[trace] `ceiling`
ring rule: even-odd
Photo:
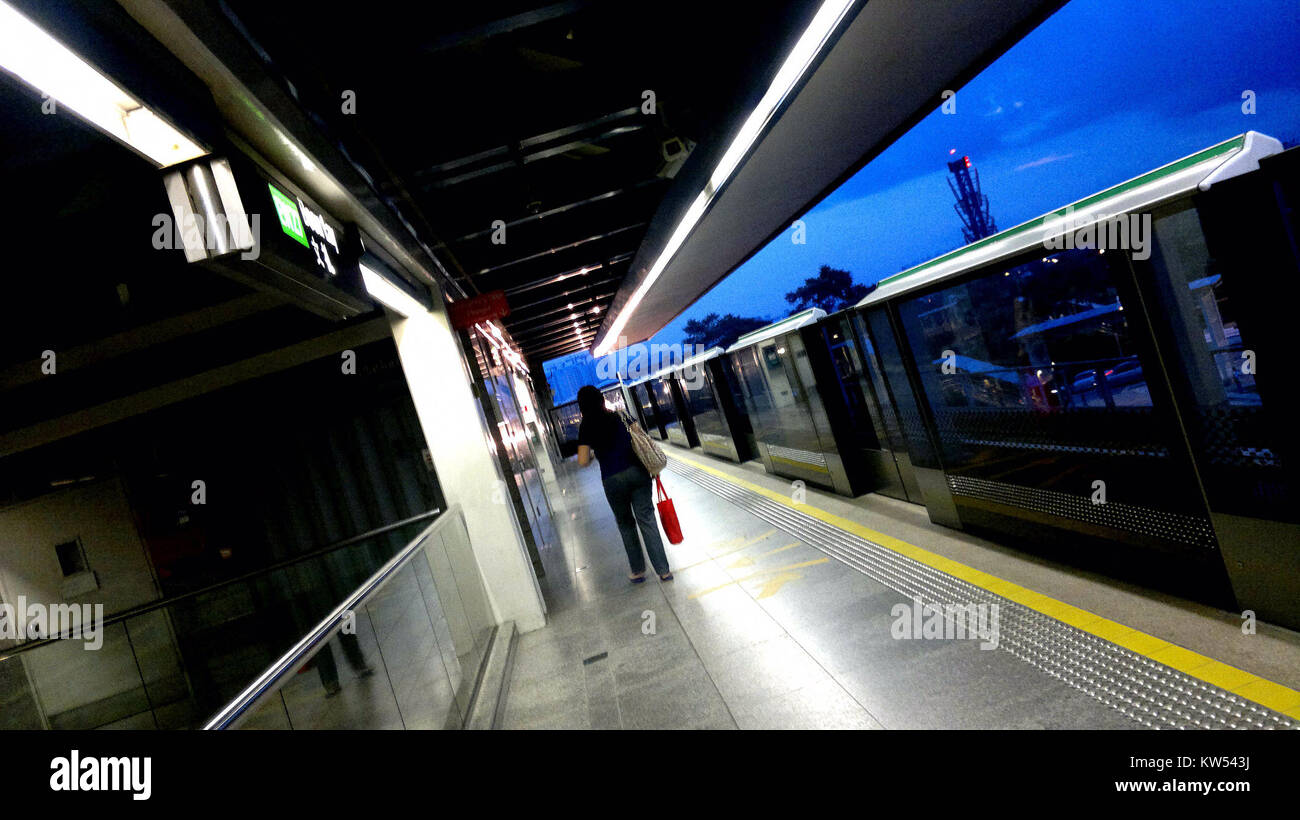
[[[733,3],[703,2],[684,10],[642,0],[433,4],[370,0],[363,15],[304,14],[303,5],[253,0],[208,3],[263,68],[368,179],[350,190],[368,209],[395,211],[407,233],[433,254],[452,282],[448,290],[469,295],[504,289],[512,310],[503,323],[528,360],[539,362],[589,347],[678,170],[666,160],[664,142],[698,143],[697,158],[726,143],[818,6],[816,2],[750,2],[739,15]],[[654,92],[655,112],[642,113],[646,90]],[[355,94],[355,112],[344,113],[345,92]]]

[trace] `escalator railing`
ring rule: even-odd
[[[344,599],[205,723],[204,729],[259,728],[292,729],[462,728],[465,721],[477,675],[496,626],[471,547],[462,511],[454,504]],[[347,661],[346,675],[334,655],[337,647]],[[312,666],[318,675],[303,675]]]
[[[19,641],[0,639],[0,729],[195,728],[203,726],[330,614],[398,555],[408,559],[355,613],[347,634],[324,636],[300,661],[296,671],[312,666],[312,673],[279,681],[287,696],[264,698],[279,704],[280,718],[270,723],[261,711],[248,725],[430,725],[432,718],[414,719],[406,682],[419,670],[413,665],[390,678],[386,661],[400,658],[403,644],[435,647],[443,682],[427,690],[446,702],[448,691],[462,713],[494,622],[459,509],[433,510],[246,572],[227,566],[209,568],[208,581],[156,601],[108,615],[87,635],[59,634]],[[338,715],[339,705],[353,701],[358,679],[371,689],[392,679],[401,690],[389,700],[402,700],[401,721]],[[419,640],[394,641],[397,628],[409,629]],[[327,707],[301,710],[311,700],[326,701]],[[422,611],[426,626],[421,632],[416,615]]]

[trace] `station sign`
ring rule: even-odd
[[[337,222],[287,180],[277,178],[244,156],[218,159],[204,158],[167,172],[163,180],[178,224],[198,227],[181,232],[187,259],[246,283],[279,290],[306,309],[330,318],[346,318],[374,308],[361,280],[359,262],[361,243],[357,228]]]

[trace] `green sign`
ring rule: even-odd
[[[283,232],[293,238],[306,247],[310,247],[305,231],[302,219],[296,202],[290,199],[273,185],[268,184]]]

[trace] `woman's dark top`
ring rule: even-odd
[[[613,476],[637,463],[637,459],[631,445],[631,440],[624,424],[617,414],[610,413],[590,418],[584,418],[579,427],[578,443],[590,447],[600,464],[602,480]]]

